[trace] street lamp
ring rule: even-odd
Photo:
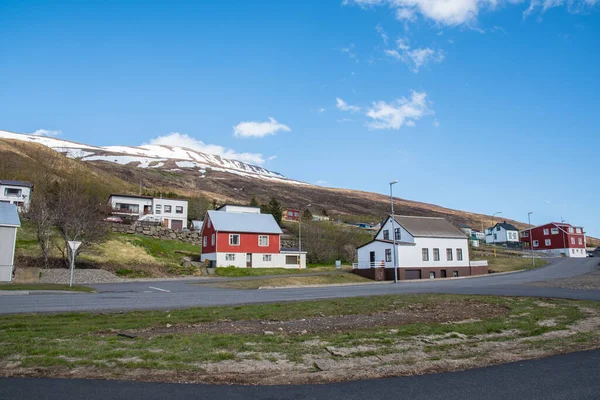
[[[496,257],[496,250],[495,245],[496,239],[496,235],[494,232],[495,225],[494,221],[494,217],[497,215],[503,213],[501,212],[497,212],[492,215],[492,234],[494,250],[494,257]]]
[[[300,217],[298,221],[299,223],[299,252],[303,251],[302,250],[302,246],[301,231],[302,210],[301,209]],[[313,205],[311,204],[309,204],[305,206],[304,209],[306,209],[311,206]]]
[[[394,213],[393,192],[393,185],[399,182],[395,180],[389,183],[390,187],[390,198],[391,206],[392,226],[393,248],[393,258],[394,278],[394,282],[398,284],[397,269],[397,256],[395,228],[395,217]]]
[[[565,229],[564,225],[561,227],[563,239],[564,253],[562,253],[566,256],[569,256],[568,243],[565,239]],[[561,223],[563,224],[566,222],[561,216]]]
[[[532,266],[533,267],[535,267],[534,255],[533,246],[533,238],[532,236],[533,230],[531,227],[531,216],[533,213],[534,212],[530,212],[528,213],[529,233],[529,239],[531,252]]]

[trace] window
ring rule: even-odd
[[[545,246],[550,246],[551,244],[551,239],[545,239]]]
[[[155,205],[155,214],[161,214],[161,206],[162,205],[159,204]]]
[[[211,237],[211,245],[214,246],[215,244],[215,234],[213,233]]]
[[[429,274],[429,278],[431,279],[435,279],[435,272],[431,271]]]
[[[206,247],[207,245],[207,236],[204,236],[203,239],[203,247]]]
[[[582,228],[576,228],[576,233],[582,233]]]
[[[10,204],[10,201],[4,200],[0,200],[0,203],[5,203]]]
[[[397,241],[401,240],[401,229],[399,228],[395,228],[395,240]]]
[[[449,248],[446,251],[446,255],[447,261],[453,261],[453,250]]]
[[[298,212],[294,212],[294,216],[297,217],[299,216],[299,213]]]
[[[528,231],[525,231],[521,232],[521,237],[529,237],[529,233]]]
[[[5,196],[10,197],[20,197],[22,192],[22,190],[21,189],[9,188],[5,188]]]
[[[495,232],[493,236],[495,241],[496,239],[497,241],[497,235]]]
[[[227,253],[229,254],[226,254],[225,259],[227,261],[235,261],[235,254],[231,253]]]
[[[571,244],[573,244],[574,246],[575,242],[575,238],[572,237],[571,240]]]
[[[258,245],[262,247],[266,247],[269,246],[269,237],[266,235],[260,235],[258,238]]]
[[[292,211],[289,211],[287,212],[288,216],[291,216],[289,217],[293,216],[293,212]]]
[[[458,248],[456,250],[457,259],[458,261],[462,261],[463,259],[463,254],[462,249]]]
[[[392,257],[391,253],[392,253],[391,249],[385,249],[385,260],[386,262],[390,262],[392,261]]]
[[[459,276],[459,272],[457,271],[453,271],[453,277],[458,277]]]
[[[543,229],[543,234],[545,235],[549,235],[549,229]]]
[[[558,234],[559,233],[559,229],[557,228],[552,228],[551,230],[551,234],[554,235]]]
[[[171,213],[172,211],[172,206],[170,205],[165,205],[164,208],[164,212],[167,213]]]
[[[230,234],[229,237],[229,244],[232,246],[239,246],[240,244],[240,235],[238,234]]]
[[[385,240],[389,240],[389,230],[384,230],[383,233],[383,239]]]
[[[183,214],[183,206],[176,206],[175,209],[175,213],[178,214]]]
[[[116,203],[115,205],[115,209],[121,212],[134,213],[139,213],[139,205],[133,204],[120,203]]]
[[[271,262],[272,260],[272,255],[265,255],[267,254],[263,255],[263,262]]]
[[[211,228],[211,222],[209,218],[207,225],[208,228]]]
[[[583,244],[582,238],[578,238],[578,244],[581,245]]]
[[[298,256],[288,255],[286,257],[286,265],[298,265],[299,263],[299,258]]]
[[[569,227],[568,230],[569,233],[574,233],[574,229],[571,227]]]
[[[429,261],[429,252],[428,248],[423,248],[422,251],[422,260],[425,261]]]
[[[434,261],[440,261],[440,257],[439,248],[434,248],[433,251],[433,255]]]
[[[496,231],[500,231],[501,229],[500,225],[499,227],[498,225],[496,228]]]
[[[539,242],[538,240],[534,240],[533,242],[533,246],[535,247],[539,247]]]

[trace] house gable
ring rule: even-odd
[[[380,229],[377,233],[375,237],[376,240],[383,241],[387,240],[392,241],[394,240],[394,229],[400,228],[400,240],[396,241],[411,243],[414,243],[414,238],[410,232],[409,232],[401,225],[396,221],[392,225],[392,221],[391,216],[389,216],[382,225]],[[388,236],[386,239],[384,231],[388,231]]]

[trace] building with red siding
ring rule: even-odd
[[[301,217],[301,210],[297,209],[288,208],[283,210],[282,219],[286,220],[287,221],[299,221]]]
[[[216,210],[207,211],[201,232],[202,242],[202,248],[201,261],[211,261],[214,266],[219,267],[230,266],[250,268],[306,268],[306,253],[291,249],[281,249],[281,242],[282,231],[272,215],[259,213],[261,208],[230,205],[225,205]]]
[[[586,240],[585,233],[582,227],[575,227],[566,223],[561,223],[554,222],[527,229],[520,232],[520,239],[523,243],[525,249],[529,249],[552,256],[581,257],[586,257]]]

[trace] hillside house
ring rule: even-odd
[[[14,204],[0,203],[0,282],[10,282],[12,279],[14,268],[14,260],[16,240],[17,230],[20,226],[20,221],[16,205]]]
[[[301,216],[301,210],[297,209],[289,208],[283,210],[282,219],[288,221],[292,221],[296,222],[300,220]]]
[[[201,233],[202,243],[201,261],[210,261],[213,266],[218,267],[233,266],[243,268],[306,268],[306,252],[300,252],[295,249],[281,249],[281,236],[283,232],[271,214],[261,214],[259,208],[227,205],[215,210],[207,211]]]
[[[485,234],[485,240],[486,244],[493,244],[502,245],[508,247],[520,247],[519,229],[505,221],[504,222],[495,224],[493,227],[486,229]]]
[[[140,221],[144,221],[157,222],[168,228],[175,230],[180,230],[188,227],[188,202],[184,200],[166,199],[162,199],[145,196],[118,194],[111,194],[108,200],[108,203],[112,209],[112,215],[134,219]]]
[[[386,281],[394,278],[394,256],[398,270],[398,278],[402,280],[415,279],[427,279],[468,276],[488,273],[487,266],[472,266],[469,260],[469,238],[460,230],[442,218],[403,216],[396,216],[394,222],[389,216],[385,221],[373,240],[357,248],[358,256],[358,262],[353,265],[353,272],[363,276],[375,279],[376,269],[383,268]],[[396,243],[396,248],[394,253],[394,239]]]
[[[552,222],[547,224],[527,229],[520,232],[520,239],[526,249],[552,256],[561,256],[581,258],[587,256],[586,247],[586,236],[583,228],[570,225],[572,224]]]
[[[11,180],[0,180],[0,203],[11,204],[16,205],[18,212],[25,212],[28,210],[31,199],[31,193],[33,189],[33,183]]]

